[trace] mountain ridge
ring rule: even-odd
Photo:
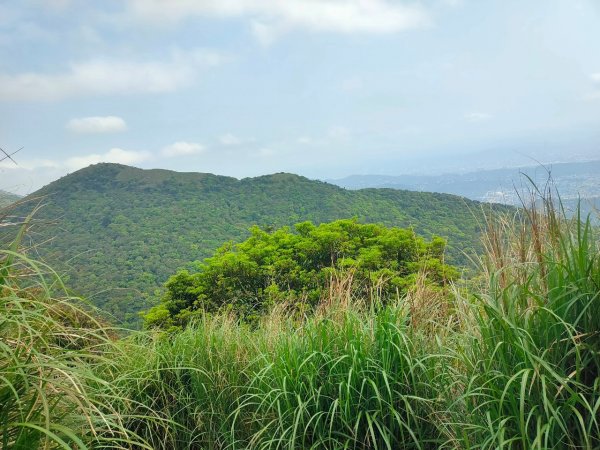
[[[449,239],[449,261],[456,263],[465,262],[461,252],[473,252],[477,248],[479,226],[475,217],[482,205],[454,195],[381,189],[350,191],[331,184],[288,173],[282,173],[242,179],[192,172],[183,173],[159,169],[145,170],[117,164],[98,164],[80,170],[53,182],[27,197],[24,201],[42,198],[45,205],[37,214],[38,225],[32,228],[32,245],[44,243],[36,250],[45,261],[58,266],[68,285],[120,319],[135,323],[138,311],[152,305],[154,291],[180,267],[193,267],[192,261],[210,256],[215,249],[227,241],[244,239],[252,225],[271,227],[289,226],[307,220],[317,223],[352,217],[362,222],[374,222],[392,226],[411,227],[427,238],[436,234]],[[20,206],[19,211],[25,215],[26,207]]]
[[[355,174],[342,178],[325,180],[331,183],[349,189],[380,188],[385,187],[430,192],[441,192],[459,195],[475,200],[520,205],[520,200],[516,192],[520,186],[531,187],[528,177],[539,185],[545,185],[550,180],[559,191],[563,199],[572,200],[580,198],[598,201],[600,189],[600,160],[543,164],[524,166],[432,175],[405,174],[401,175],[385,175]]]

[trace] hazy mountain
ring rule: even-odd
[[[13,203],[22,197],[5,191],[0,190],[0,208],[7,206]]]
[[[68,284],[118,317],[133,321],[138,310],[147,306],[152,292],[180,267],[208,256],[226,240],[246,238],[248,228],[255,223],[263,227],[288,225],[307,220],[322,222],[341,218],[356,217],[363,222],[375,222],[404,227],[413,226],[417,232],[425,236],[436,234],[449,238],[449,262],[465,262],[463,252],[470,252],[478,246],[478,224],[473,215],[481,209],[479,204],[454,195],[415,192],[387,189],[346,190],[330,184],[284,173],[239,180],[234,178],[198,173],[180,173],[163,170],[145,170],[114,164],[98,164],[61,178],[28,197],[36,199],[44,195],[46,205],[37,215],[38,226],[34,226],[31,234],[34,244],[43,243],[37,250],[41,256],[64,272]]]
[[[431,176],[413,175],[390,176],[386,175],[355,175],[335,180],[329,180],[330,182],[349,189],[376,188],[391,188],[430,192],[441,192],[464,196],[473,200],[495,202],[516,205],[520,203],[518,193],[532,186],[528,177],[541,187],[550,180],[559,191],[563,200],[571,207],[580,196],[584,200],[583,205],[587,208],[592,205],[600,206],[600,160],[595,161],[563,163],[525,167],[486,170],[464,173],[452,173]]]

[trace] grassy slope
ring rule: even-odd
[[[44,197],[45,206],[36,216],[45,223],[33,233],[36,242],[46,242],[38,250],[49,263],[60,263],[58,269],[68,275],[68,284],[119,318],[134,318],[136,312],[147,306],[148,294],[161,285],[170,274],[190,261],[203,259],[226,240],[246,238],[248,228],[253,224],[264,226],[283,226],[306,220],[320,222],[356,216],[360,221],[407,227],[414,226],[417,232],[424,235],[437,234],[449,238],[451,247],[451,260],[462,261],[460,253],[477,247],[478,225],[473,216],[480,208],[479,204],[455,196],[384,189],[348,191],[332,185],[289,174],[278,174],[240,180],[208,174],[174,172],[162,170],[143,170],[115,164],[99,164],[79,171],[52,183],[34,194],[30,198]],[[47,225],[46,220],[55,220],[54,225]]]

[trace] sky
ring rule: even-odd
[[[600,159],[600,0],[26,0],[0,0],[0,147],[13,155],[19,166],[8,160],[0,162],[0,189],[26,194],[57,178],[97,162],[115,162],[145,168],[161,168],[244,177],[284,171],[316,178],[337,178],[352,174],[444,173],[543,162]]]

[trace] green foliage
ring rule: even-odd
[[[467,371],[455,375],[455,380],[464,380],[463,394],[454,405],[459,436],[466,448],[499,449],[600,449],[600,304],[600,243],[589,218],[583,220],[579,214],[571,221],[555,211],[552,203],[545,200],[543,214],[533,209],[525,210],[516,225],[507,220],[498,230],[496,223],[489,234],[486,270],[489,276],[487,289],[475,293],[473,316],[477,333],[475,338],[464,340],[460,349]]]
[[[365,302],[363,289],[350,278],[336,280],[313,314],[294,319],[279,303],[250,325],[226,310],[202,315],[193,324],[174,334],[154,330],[134,333],[119,339],[70,299],[50,296],[60,282],[48,268],[10,250],[0,251],[0,448],[107,448],[171,450],[351,449],[356,450],[401,449],[597,450],[600,446],[600,254],[597,230],[579,216],[571,222],[547,204],[544,213],[529,208],[513,218],[488,220],[481,278],[463,283],[452,294],[417,279],[406,295],[391,302]],[[278,232],[285,241],[290,232],[254,230],[267,242]],[[309,236],[320,227],[301,223],[296,236]],[[342,221],[343,226],[361,228],[356,222]],[[441,250],[440,240],[424,244]],[[182,293],[188,288],[183,278]]]
[[[127,415],[146,415],[149,407],[172,420],[159,430],[155,426],[156,422],[137,421],[133,431],[151,440],[157,449],[350,449],[435,449],[446,441],[435,414],[443,408],[445,386],[450,383],[445,367],[453,361],[448,356],[437,356],[443,351],[438,342],[410,325],[408,310],[396,304],[370,312],[343,303],[343,298],[332,299],[325,313],[309,317],[300,330],[290,318],[273,311],[255,327],[236,321],[226,314],[206,315],[193,325],[174,335],[140,334],[134,339],[122,342],[124,350],[114,364],[119,368],[109,383],[131,400]]]
[[[167,327],[184,325],[197,313],[213,312],[226,307],[247,318],[269,311],[275,305],[284,304],[292,310],[303,312],[311,309],[330,292],[332,279],[339,273],[346,273],[350,281],[347,288],[368,304],[404,296],[409,288],[413,286],[420,273],[426,273],[432,284],[440,287],[458,275],[457,270],[443,263],[445,241],[437,236],[428,243],[409,229],[393,228],[372,224],[361,224],[354,220],[340,220],[315,226],[310,222],[295,224],[295,233],[286,227],[269,232],[253,226],[250,238],[238,244],[228,243],[218,249],[214,255],[198,265],[198,272],[181,271],[167,280],[165,293],[160,304],[149,311],[145,317],[146,325]]]
[[[18,251],[20,241],[16,240],[9,249],[0,249],[0,448],[21,450],[36,449],[73,449],[84,450],[90,448],[151,448],[142,440],[121,425],[122,417],[113,409],[114,390],[95,374],[96,365],[104,361],[105,355],[114,351],[113,334],[99,323],[88,309],[74,298],[56,297],[51,293],[65,289],[56,274],[45,265],[28,258]]]
[[[316,224],[355,216],[360,223],[381,223],[387,226],[410,227],[427,238],[437,235],[449,240],[448,263],[467,264],[463,252],[470,255],[480,248],[478,241],[480,205],[457,196],[386,189],[350,191],[325,183],[289,174],[278,174],[241,180],[207,174],[173,172],[162,170],[142,170],[114,164],[97,164],[69,175],[32,194],[28,199],[41,199],[45,205],[37,215],[38,226],[33,228],[30,237],[37,253],[59,271],[68,286],[117,318],[132,325],[136,323],[139,311],[151,307],[154,291],[162,286],[169,276],[181,268],[194,269],[190,262],[208,257],[225,241],[247,239],[251,225],[277,228],[308,220]],[[28,215],[28,202],[19,209],[21,215]]]
[[[481,278],[456,291],[456,297],[429,304],[427,291],[414,290],[404,299],[385,308],[363,311],[356,304],[329,300],[325,315],[316,315],[299,327],[272,314],[255,328],[229,321],[226,316],[204,316],[201,322],[174,336],[163,335],[161,351],[168,355],[154,375],[169,382],[169,396],[185,398],[175,411],[186,418],[183,442],[198,438],[198,448],[240,448],[261,449],[306,448],[386,448],[497,449],[504,450],[543,449],[594,450],[600,447],[600,242],[589,220],[578,217],[571,221],[547,204],[546,211],[524,210],[514,218],[495,218],[489,221]],[[201,420],[196,409],[213,412],[212,420]],[[192,359],[193,351],[184,349],[202,349],[197,359]],[[150,359],[154,346],[145,357],[137,355],[138,360]],[[198,372],[195,384],[189,367]],[[166,367],[176,361],[177,370]]]

